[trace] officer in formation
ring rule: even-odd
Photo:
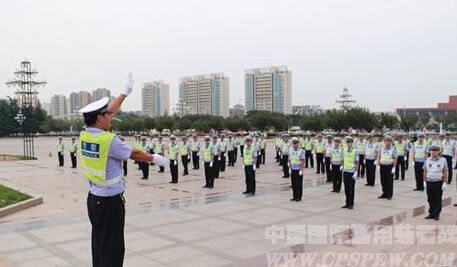
[[[58,161],[60,167],[64,166],[64,144],[62,138],[63,137],[59,137],[58,142],[56,146],[57,147]]]
[[[283,168],[283,174],[282,178],[288,178],[290,177],[289,172],[288,161],[290,148],[290,144],[288,134],[283,134],[283,140],[281,144],[281,156],[280,156],[282,168]]]
[[[261,142],[260,138],[258,134],[255,134],[254,140],[253,144],[257,152],[256,156],[256,160],[255,165],[257,169],[260,168],[261,161],[261,159],[262,161],[260,148]]]
[[[303,181],[303,171],[305,159],[305,155],[304,151],[300,148],[299,139],[293,136],[292,141],[292,146],[289,153],[289,163],[291,175],[291,182],[293,194],[293,198],[289,200],[298,202],[302,200]]]
[[[178,161],[179,149],[178,145],[176,141],[176,137],[172,134],[169,139],[170,141],[167,148],[168,152],[168,158],[170,162],[169,167],[170,165],[170,169],[171,179],[170,183],[178,183]]]
[[[124,177],[127,176],[128,170],[128,160],[124,160],[122,161],[122,165],[123,173]],[[118,138],[123,142],[125,142],[124,136],[123,138],[121,135],[118,135]]]
[[[306,133],[306,137],[302,142],[301,148],[305,150],[305,168],[308,168],[309,164],[311,168],[314,168],[314,161],[313,157],[314,143],[312,139],[310,138],[310,134],[308,133]]]
[[[377,157],[378,159],[379,149],[378,145],[374,140],[374,138],[372,134],[368,134],[367,136],[367,140],[365,144],[365,157],[366,179],[366,186],[375,186],[376,168],[376,164],[375,164]],[[361,160],[360,157],[359,160]]]
[[[163,141],[163,137],[161,136],[159,136],[157,141],[154,145],[154,152],[159,155],[163,157],[166,149],[166,145]],[[164,166],[160,165],[159,168],[159,172],[163,173],[165,169]]]
[[[266,151],[267,145],[265,140],[263,136],[261,134],[260,139],[260,146],[259,144],[260,150],[261,164],[264,165],[265,165],[266,155]]]
[[[211,144],[211,140],[209,136],[205,136],[204,141],[205,143],[202,149],[203,149],[203,161],[205,177],[206,184],[202,187],[205,188],[213,188],[214,184],[214,173],[213,168],[214,166],[213,161],[215,153],[215,147]]]
[[[356,148],[359,155],[359,167],[357,170],[357,177],[362,177],[362,179],[365,175],[366,168],[365,161],[366,145],[366,141],[364,135],[360,134],[358,137],[357,142],[354,147]]]
[[[453,175],[453,170],[452,165],[456,150],[456,145],[454,141],[450,139],[450,133],[446,133],[445,136],[444,140],[442,142],[442,154],[445,159],[446,159],[448,168],[448,184],[451,184]]]
[[[427,198],[429,205],[429,215],[424,219],[430,219],[439,220],[440,213],[442,208],[442,195],[447,185],[448,181],[448,169],[447,160],[440,156],[440,147],[436,145],[431,145],[430,150],[431,156],[427,158],[427,159],[423,167],[424,173],[424,188],[426,188],[427,194]]]
[[[255,195],[256,187],[256,183],[255,176],[256,168],[255,163],[257,160],[257,152],[255,147],[252,141],[252,137],[248,135],[244,140],[245,144],[243,148],[242,159],[243,157],[243,168],[245,172],[245,176],[246,190],[242,194],[248,194]]]
[[[235,164],[237,160],[238,154],[238,147],[240,146],[241,142],[241,138],[235,137],[234,135],[233,139],[234,137],[234,159],[233,163]]]
[[[245,143],[244,134],[242,133],[239,134],[239,138],[240,144],[239,143],[240,153],[240,157],[243,157],[244,147]]]
[[[88,214],[92,227],[92,266],[96,267],[103,266],[118,267],[123,265],[125,249],[124,241],[125,203],[123,195],[125,188],[125,182],[122,173],[121,162],[130,159],[140,162],[149,162],[153,161],[160,165],[168,164],[168,160],[158,155],[152,155],[133,148],[120,140],[115,134],[110,132],[112,118],[118,111],[127,95],[132,91],[133,83],[130,75],[124,88],[119,96],[109,106],[107,97],[92,103],[80,110],[84,117],[86,129],[80,133],[79,143],[80,168],[83,175],[89,182],[89,191],[87,199]]]
[[[392,144],[393,140],[391,136],[386,136],[384,139],[384,146],[381,150],[379,154],[378,161],[380,165],[380,173],[382,189],[382,194],[378,198],[391,200],[393,193],[393,177],[395,173],[397,162],[398,157],[397,152]]]
[[[144,162],[139,161],[138,163],[143,175],[141,179],[145,179],[145,180],[149,178],[149,162],[142,161]],[[150,153],[150,146],[148,142],[147,143],[147,139],[145,136],[141,136],[143,137],[140,137],[141,143],[140,141],[139,150],[140,150],[145,153]]]
[[[315,143],[315,148],[314,146],[316,157],[316,163],[317,169],[316,174],[321,174],[319,173],[325,174],[324,156],[325,148],[325,141],[323,138],[322,134],[318,134],[317,136],[317,140]]]
[[[344,185],[346,200],[346,204],[341,208],[353,209],[354,204],[355,186],[355,182],[357,178],[357,172],[359,165],[359,155],[357,151],[353,146],[353,141],[354,141],[352,137],[348,136],[346,140],[347,147],[343,150],[343,177]]]
[[[423,182],[424,181],[423,176],[424,172],[423,171],[423,167],[425,162],[427,158],[427,154],[429,150],[428,146],[425,141],[425,136],[422,132],[417,135],[417,140],[413,145],[411,151],[412,149],[412,156],[415,174],[416,187],[413,191],[424,191]]]
[[[218,159],[219,170],[222,172],[225,172],[226,162],[226,152],[227,146],[225,138],[225,134],[220,134],[220,140],[218,144],[219,148],[220,156]],[[216,137],[217,139],[217,136]]]
[[[235,166],[235,152],[237,149],[236,142],[237,141],[233,139],[233,135],[229,133],[228,137],[227,146],[228,162],[227,166],[231,166],[231,167]]]
[[[339,137],[335,137],[334,142],[334,144],[331,151],[331,167],[333,186],[333,190],[330,192],[340,193],[342,181],[342,175],[343,153],[343,148],[341,144],[341,140]]]
[[[192,155],[193,169],[194,169],[198,170],[199,168],[200,162],[199,164],[200,154],[200,142],[198,139],[197,135],[193,135],[193,140],[191,144]]]
[[[75,137],[72,137],[72,142],[69,146],[70,158],[71,158],[72,166],[71,168],[76,168],[77,166],[77,157],[76,155],[78,147],[76,141]]]
[[[401,180],[405,180],[405,163],[406,151],[408,150],[406,142],[403,140],[403,136],[404,135],[400,134],[397,137],[397,141],[395,141],[394,146],[398,156],[397,161],[397,163],[395,173],[395,180],[399,180],[400,176],[400,171],[401,173]]]
[[[325,168],[326,178],[326,182],[331,183],[332,181],[331,162],[331,154],[333,143],[333,139],[332,135],[327,135],[326,138],[327,139],[324,146],[324,158]]]
[[[213,169],[212,167],[213,173],[213,177],[214,179],[218,179],[219,178],[220,170],[220,166],[219,166],[221,159],[221,147],[219,141],[218,143],[218,139],[217,135],[213,135],[212,138],[212,143],[211,143],[214,148],[213,154],[214,152],[213,161]]]
[[[282,141],[281,134],[279,133],[277,133],[274,141],[275,143],[275,150],[276,154],[275,158],[275,162],[277,162],[280,167],[282,165],[281,160],[281,149]]]
[[[187,136],[183,136],[182,138],[182,142],[180,146],[181,161],[183,166],[184,171],[183,172],[183,176],[185,176],[189,175],[188,169],[188,165],[191,160],[190,158],[191,152],[191,145],[187,140]]]

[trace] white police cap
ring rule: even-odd
[[[101,99],[92,103],[91,103],[79,110],[79,112],[84,114],[89,113],[96,112],[98,111],[100,113],[107,112],[108,110],[109,97],[105,97]]]

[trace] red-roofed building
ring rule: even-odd
[[[457,95],[453,95],[449,96],[449,101],[446,103],[438,103],[437,107],[433,108],[397,108],[396,111],[397,115],[402,116],[415,115],[419,115],[422,113],[426,113],[433,117],[444,115],[450,112],[457,112]]]

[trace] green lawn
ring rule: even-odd
[[[34,160],[38,159],[36,157],[32,158],[26,158],[22,155],[18,155],[4,154],[0,154],[0,159],[1,161],[3,156],[17,158],[15,159],[22,160]]]
[[[6,207],[6,206],[20,202],[27,199],[31,198],[32,197],[28,195],[2,185],[0,185],[0,208]]]

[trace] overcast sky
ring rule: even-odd
[[[51,0],[0,1],[0,98],[13,94],[13,90],[3,86],[18,66],[21,59],[27,58],[48,82],[47,86],[40,90],[40,98],[48,101],[53,94],[68,94],[73,91],[92,90],[98,87],[107,87],[117,94],[128,72],[132,71],[136,85],[132,94],[125,103],[124,110],[141,110],[141,87],[144,82],[161,79],[170,84],[171,104],[173,109],[178,97],[178,79],[183,76],[213,72],[224,72],[230,79],[230,104],[244,103],[244,72],[246,68],[285,64],[292,72],[292,104],[319,104],[326,108],[335,107],[334,100],[346,85],[360,105],[376,110],[393,111],[395,107],[412,106],[431,106],[447,100],[450,93],[457,94],[457,0],[424,1],[384,0],[380,1],[360,0],[281,0],[236,0],[216,1],[212,0],[152,1],[83,0],[73,1]]]

